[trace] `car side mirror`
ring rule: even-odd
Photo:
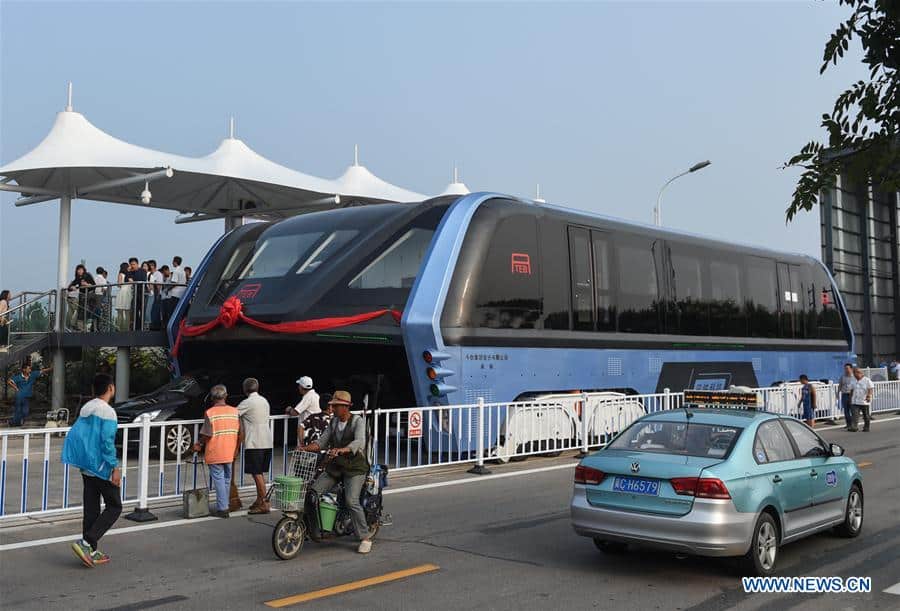
[[[831,456],[839,457],[844,455],[844,449],[840,446],[836,444],[832,443],[830,446],[830,450]]]

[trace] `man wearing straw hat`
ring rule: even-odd
[[[341,390],[335,392],[329,404],[334,410],[334,416],[323,433],[317,441],[302,447],[304,451],[317,452],[326,448],[331,460],[322,474],[313,483],[312,488],[319,495],[325,494],[335,486],[339,481],[343,481],[345,502],[349,511],[355,531],[360,540],[358,552],[365,554],[371,552],[372,542],[364,511],[360,503],[360,495],[369,469],[368,460],[365,454],[366,442],[365,422],[360,416],[351,414],[352,399],[349,392]]]

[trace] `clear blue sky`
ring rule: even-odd
[[[669,226],[775,248],[819,254],[818,212],[804,214],[787,228],[783,217],[797,174],[778,167],[808,139],[820,134],[819,119],[846,84],[866,75],[853,54],[847,65],[819,77],[823,44],[846,10],[830,2],[518,4],[89,3],[0,3],[0,160],[11,161],[39,143],[64,105],[66,80],[75,82],[74,108],[102,129],[126,141],[175,153],[197,155],[210,153],[225,134],[227,116],[236,115],[238,136],[260,153],[286,166],[325,177],[338,176],[351,161],[354,142],[360,145],[362,162],[386,180],[428,194],[444,188],[454,159],[469,188],[532,196],[538,181],[548,201],[649,223],[659,185],[698,160],[711,158],[713,165],[672,185],[664,198],[664,223]],[[77,200],[73,207],[71,261],[112,269],[129,256],[168,260],[176,253],[195,265],[222,228],[221,221],[175,227],[172,213]],[[49,288],[55,281],[58,207],[55,202],[15,209],[11,193],[0,194],[0,287],[16,290]]]

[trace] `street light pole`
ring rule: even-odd
[[[697,163],[689,168],[689,169],[671,178],[662,186],[658,194],[656,205],[654,209],[654,224],[657,226],[661,226],[661,198],[664,190],[675,180],[685,175],[695,172],[704,168],[712,164],[708,159]]]

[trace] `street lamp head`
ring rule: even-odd
[[[692,173],[702,169],[710,165],[711,163],[708,159],[697,163],[690,168],[688,172]]]

